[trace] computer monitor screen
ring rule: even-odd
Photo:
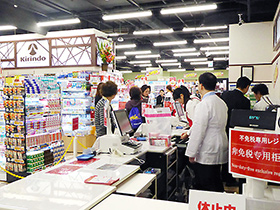
[[[181,104],[177,101],[175,102],[175,106],[178,116],[180,117],[184,117],[184,112]]]
[[[125,108],[121,110],[117,110],[113,111],[113,114],[118,128],[121,136],[123,136],[134,131],[132,127]]]

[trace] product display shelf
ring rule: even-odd
[[[90,86],[87,78],[69,78],[59,79],[59,83],[61,87],[62,107],[62,128],[65,136],[73,136],[72,127],[72,119],[78,117],[79,119],[79,128],[77,131],[77,136],[85,136],[89,134],[91,129],[91,117],[90,113],[91,113],[92,98],[90,95]]]
[[[60,112],[61,108],[60,99],[60,91],[55,77],[38,76],[36,77],[13,76],[6,78],[4,92],[6,99],[4,104],[5,108],[6,136],[5,141],[6,149],[6,169],[15,174],[19,174],[21,176],[25,176],[53,165],[59,160],[64,153],[64,146],[61,133],[61,117]],[[17,180],[17,178],[11,175],[7,175],[7,181],[10,182]]]
[[[5,168],[6,160],[5,156],[5,152],[6,148],[4,143],[5,135],[5,129],[4,112],[5,114],[4,103],[5,97],[3,94],[3,84],[1,84],[0,93],[0,166],[3,168]],[[6,172],[0,169],[0,181],[6,181]]]

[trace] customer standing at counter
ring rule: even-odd
[[[240,77],[237,81],[236,85],[236,89],[229,91],[224,92],[221,96],[222,100],[227,104],[228,110],[228,119],[227,121],[226,132],[229,139],[229,128],[231,116],[231,113],[233,109],[250,109],[250,100],[243,95],[246,94],[249,89],[251,82],[247,77]],[[222,180],[226,182],[226,186],[237,186],[238,184],[236,181],[228,171],[228,163],[227,163],[222,166]]]
[[[203,100],[196,106],[195,113],[194,122],[190,132],[189,141],[185,155],[189,157],[189,161],[194,164],[195,177],[196,177],[197,184],[196,189],[201,190],[223,192],[224,190],[222,181],[220,177],[220,172],[221,164],[228,162],[228,142],[225,130],[227,119],[227,106],[214,92],[217,82],[217,78],[211,73],[207,72],[200,75],[198,88]]]
[[[117,94],[118,90],[117,86],[114,82],[110,81],[107,81],[102,87],[101,91],[102,97],[97,104],[95,108],[95,124],[96,128],[97,138],[101,136],[106,135],[107,131],[107,123],[106,114],[108,109],[112,110],[111,103],[111,102],[115,97]],[[115,124],[114,124],[112,116],[111,117],[112,133],[114,132]]]
[[[163,107],[164,99],[165,98],[164,94],[164,90],[162,89],[161,89],[158,96],[156,98],[156,106]]]
[[[95,97],[95,108],[97,104],[102,97],[101,90],[102,90],[102,86],[105,84],[102,82],[100,82],[97,87],[97,91]]]
[[[142,101],[146,103],[148,103],[149,99],[149,95],[151,91],[151,87],[147,85],[143,85],[141,88],[142,94]]]

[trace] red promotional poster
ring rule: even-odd
[[[77,117],[75,118],[73,118],[72,121],[72,129],[73,131],[79,129],[79,118]]]
[[[68,174],[81,168],[82,168],[82,166],[68,165],[64,165],[60,167],[49,171],[47,173],[53,174],[64,175],[68,175]]]
[[[230,132],[230,155],[229,166],[230,172],[254,178],[262,179],[267,181],[280,182],[280,134],[276,134],[263,132],[248,131],[240,130],[236,130],[232,129]]]

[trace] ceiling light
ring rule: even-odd
[[[124,74],[127,73],[132,73],[132,71],[119,71]]]
[[[141,67],[151,67],[153,65],[151,64],[141,64],[137,66]]]
[[[116,56],[115,59],[118,60],[126,59],[128,57],[124,56]]]
[[[152,61],[148,60],[144,60],[140,61],[131,61],[128,63],[134,64],[145,63],[149,63]]]
[[[155,46],[165,46],[174,45],[178,45],[187,44],[187,41],[185,40],[181,40],[183,41],[175,41],[161,42],[156,42],[152,44]]]
[[[186,71],[186,69],[168,69],[167,72],[182,72]]]
[[[112,34],[108,34],[108,36],[112,37],[116,37],[120,35],[119,33],[110,33]]]
[[[128,51],[123,53],[126,55],[132,55],[145,54],[149,54],[152,52],[149,50],[147,51]]]
[[[211,39],[195,39],[194,42],[195,44],[200,43],[204,43],[219,42],[228,42],[229,40],[229,38],[215,38]]]
[[[141,73],[146,73],[146,70],[141,70]]]
[[[176,62],[179,60],[175,59],[170,59],[168,60],[157,60],[154,62],[159,63],[165,63],[172,62]]]
[[[51,26],[64,25],[75,24],[80,23],[80,22],[79,18],[73,18],[75,19],[70,19],[58,20],[54,21],[38,22],[37,25],[39,27],[44,27]]]
[[[101,18],[104,20],[116,20],[123,19],[138,18],[152,16],[152,12],[149,10],[147,11],[143,11],[128,13],[122,13],[110,15],[105,15]]]
[[[208,65],[209,62],[205,61],[207,62],[190,62],[191,65]]]
[[[215,69],[213,68],[196,68],[193,70],[198,71],[210,71]]]
[[[136,55],[135,58],[156,58],[160,57],[160,54],[151,54],[147,55]]]
[[[196,48],[184,48],[180,49],[172,49],[172,52],[176,53],[177,52],[189,52],[196,51]]]
[[[136,44],[128,44],[124,45],[116,45],[116,49],[120,49],[131,48],[135,48],[136,46]]]
[[[193,58],[189,59],[184,59],[184,62],[193,62],[202,61],[206,61],[209,59],[205,58]]]
[[[229,46],[219,46],[215,47],[201,47],[200,50],[203,51],[218,50],[228,50],[229,48]]]
[[[195,52],[193,53],[176,53],[173,55],[177,57],[178,56],[199,56],[200,54],[200,52]]]
[[[184,27],[182,31],[186,32],[199,31],[207,31],[214,30],[223,29],[227,29],[227,25],[222,25],[224,26],[216,26],[204,27],[188,28]]]
[[[206,52],[206,55],[218,55],[229,54],[229,51],[209,51],[211,52]]]
[[[19,6],[16,4],[12,5],[16,8]]]
[[[216,57],[218,58],[213,58],[214,61],[227,61],[228,59],[228,57]]]
[[[172,33],[175,31],[171,28],[169,29],[153,30],[136,31],[133,32],[134,35],[146,35],[161,34],[167,34]]]
[[[178,62],[179,63],[163,63],[159,65],[166,66],[178,66],[182,64]]]
[[[204,5],[198,5],[182,7],[169,8],[165,9],[161,9],[160,13],[164,15],[169,14],[188,13],[186,12],[197,12],[201,11],[212,10],[217,9],[217,5],[215,4],[206,4]]]
[[[17,27],[10,25],[2,25],[4,26],[0,26],[0,31],[10,30],[14,30],[18,28]]]

